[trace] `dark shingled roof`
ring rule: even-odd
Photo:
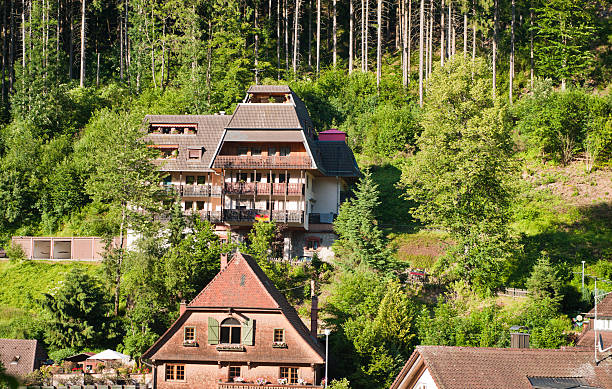
[[[597,314],[598,318],[608,318],[612,319],[612,294],[607,294],[602,300],[598,302],[597,307]],[[595,311],[595,306],[585,315],[588,317],[594,317]]]
[[[359,169],[357,163],[351,150],[345,142],[339,141],[319,141],[316,148],[319,160],[317,160],[317,165],[327,176],[335,176],[356,177],[360,175]]]
[[[546,349],[518,349],[435,346],[417,346],[413,354],[391,387],[393,389],[398,388],[410,369],[417,361],[420,356],[439,389],[533,389],[528,377],[550,377],[581,378],[586,384],[599,388],[612,388],[610,384],[611,364],[608,360],[601,361],[598,366],[594,364],[592,351],[576,348],[570,348],[554,350]]]
[[[29,373],[39,368],[42,361],[46,360],[46,354],[37,340],[11,339],[0,339],[0,361],[6,370],[7,374],[19,377],[23,377]]]
[[[291,89],[286,85],[253,85],[248,89],[247,93],[290,93]]]
[[[179,156],[175,159],[168,159],[158,162],[163,165],[163,171],[208,171],[211,161],[214,156],[217,147],[223,135],[224,129],[232,116],[227,115],[147,115],[144,120],[149,124],[197,124],[197,135],[169,135],[149,134],[145,137],[153,144],[158,145],[168,145],[179,144]],[[187,148],[202,147],[203,151],[201,160],[197,161],[190,161],[188,158]]]
[[[240,103],[237,107],[230,121],[225,128],[230,129],[302,129],[302,125],[298,116],[294,105],[287,103]]]

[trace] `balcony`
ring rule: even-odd
[[[164,189],[169,193],[176,192],[179,196],[184,197],[216,197],[221,196],[222,192],[222,186],[210,185],[209,183],[204,185],[164,185]]]
[[[275,389],[285,389],[289,388],[296,389],[319,389],[323,388],[322,386],[314,385],[285,384],[271,384],[259,385],[255,383],[244,383],[235,382],[231,383],[218,383],[218,389],[252,389],[256,388]]]
[[[202,220],[206,220],[212,223],[218,223],[222,222],[222,212],[220,211],[198,211],[194,214],[199,215],[199,216]]]
[[[297,195],[300,196],[304,194],[304,185],[300,183],[277,183],[269,184],[271,183],[248,182],[233,182],[231,183],[225,183],[224,189],[226,194],[230,194],[235,195],[239,194],[244,195],[286,195],[293,196]]]
[[[302,156],[298,157],[294,156],[222,156],[217,156],[214,162],[214,168],[232,168],[236,169],[240,168],[249,169],[308,169],[312,168],[311,158],[308,156]]]
[[[304,220],[304,211],[275,211],[251,209],[226,209],[224,212],[224,221],[233,222],[254,222],[260,219],[265,220],[270,220],[270,217],[274,222],[285,223],[294,223],[303,224]]]

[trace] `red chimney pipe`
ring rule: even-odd
[[[187,306],[186,300],[185,302],[184,300],[180,302],[180,314],[181,316],[185,313]]]
[[[228,263],[228,254],[226,253],[221,253],[221,259],[220,266],[221,270],[225,269],[227,267]]]

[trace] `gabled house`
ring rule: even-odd
[[[168,190],[179,194],[184,212],[196,215],[213,223],[222,239],[230,239],[230,235],[240,238],[245,236],[253,223],[259,220],[272,220],[286,225],[284,251],[284,258],[310,256],[317,252],[322,257],[332,256],[330,248],[335,239],[332,224],[341,204],[347,196],[349,184],[359,177],[360,173],[352,152],[346,142],[346,133],[332,129],[317,134],[305,104],[287,85],[256,85],[250,87],[244,100],[231,115],[149,115],[145,119],[150,146],[160,150],[160,158],[156,161],[164,175],[163,184]]]
[[[5,371],[7,374],[21,378],[38,369],[46,359],[47,356],[41,344],[37,340],[15,339],[0,339],[0,362],[6,370]]]
[[[249,388],[247,383],[268,383],[277,388],[306,384],[312,387],[321,381],[324,354],[316,338],[316,328],[313,335],[299,317],[295,310],[275,287],[252,257],[236,252],[229,263],[222,257],[221,272],[188,304],[182,305],[180,316],[149,350],[144,353],[142,358],[152,360],[157,388],[207,388],[231,389]]]
[[[612,366],[608,359],[595,363],[592,350],[576,348],[554,349],[452,347],[448,346],[417,346],[410,358],[393,383],[390,389],[560,389],[564,388],[605,389],[612,388]]]

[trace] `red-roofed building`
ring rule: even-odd
[[[222,270],[189,304],[181,306],[181,316],[142,357],[150,359],[155,367],[156,383],[157,388],[194,388],[237,389],[250,387],[246,383],[266,382],[273,384],[275,388],[308,384],[311,388],[321,381],[324,354],[317,340],[301,320],[295,310],[275,287],[254,260],[248,255],[236,253],[227,265],[222,261]]]
[[[607,357],[595,363],[592,350],[577,348],[554,349],[453,347],[449,346],[418,346],[392,385],[391,389],[531,389],[579,388],[602,389],[612,388],[612,366]]]

